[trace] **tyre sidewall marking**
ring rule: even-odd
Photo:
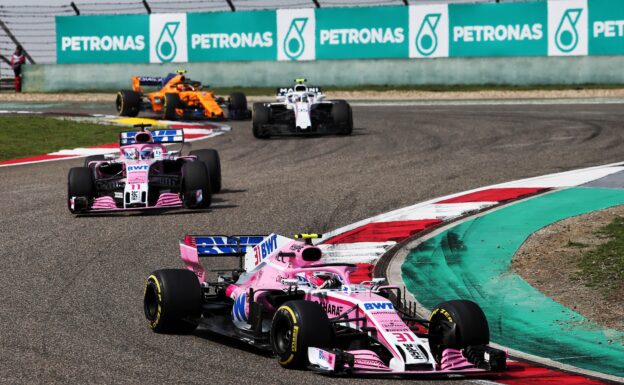
[[[152,329],[156,328],[159,322],[161,316],[162,308],[161,306],[162,302],[162,297],[160,283],[155,275],[150,275],[148,278],[147,283],[145,288],[144,297],[150,282],[151,280],[156,285],[157,291],[157,310],[156,317],[154,321],[148,321],[149,325]]]

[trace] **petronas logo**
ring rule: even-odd
[[[569,9],[565,11],[560,22],[555,35],[555,44],[560,51],[566,53],[573,51],[578,44],[579,36],[576,26],[577,23],[583,10],[582,8],[577,8],[575,9]]]
[[[436,29],[441,17],[441,13],[434,13],[430,14],[427,14],[424,18],[416,37],[416,48],[419,53],[424,56],[429,56],[434,53],[438,45],[438,39]]]
[[[180,26],[180,22],[167,22],[163,27],[156,44],[156,52],[157,56],[162,63],[171,62],[175,58],[177,51],[177,46],[175,40],[175,36]]]
[[[288,30],[284,40],[283,46],[286,56],[292,60],[296,60],[304,53],[305,49],[305,41],[303,35],[305,27],[308,22],[308,17],[304,18],[294,18],[291,23]]]

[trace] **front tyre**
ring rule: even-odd
[[[270,115],[271,111],[270,107],[265,105],[262,103],[254,103],[253,107],[252,122],[252,131],[255,138],[262,139],[268,139],[270,136],[270,132],[264,126],[270,124]]]
[[[245,94],[240,92],[233,92],[229,97],[228,110],[228,114],[230,119],[245,119],[249,117],[249,114],[247,108],[247,99]]]
[[[351,135],[353,128],[353,121],[352,110],[350,106],[346,101],[341,100],[339,101],[335,101],[332,107],[331,113],[335,125],[339,128],[338,133],[340,135]]]
[[[199,150],[190,151],[190,155],[196,156],[198,160],[205,163],[209,174],[210,183],[211,187],[211,191],[213,194],[221,191],[222,185],[221,166],[220,162],[220,158],[217,150],[211,149],[203,149]]]
[[[86,167],[75,167],[70,169],[68,176],[68,207],[70,211],[75,214],[79,213],[88,209],[89,202],[95,197],[95,186],[93,174],[91,169]],[[73,208],[72,205],[72,199],[74,199]]]
[[[182,174],[182,186],[183,202],[186,208],[196,209],[209,207],[211,203],[211,188],[208,170],[204,162],[187,162],[183,164],[181,172]]]
[[[197,277],[192,271],[184,269],[165,269],[156,271],[149,275],[144,290],[144,312],[150,328],[157,333],[192,333],[198,325],[191,320],[200,316],[202,301],[202,291]]]
[[[276,312],[273,318],[270,333],[270,340],[273,352],[277,357],[279,364],[283,367],[291,369],[303,369],[309,364],[308,357],[308,347],[328,348],[332,345],[333,330],[325,311],[318,303],[302,300],[285,302]]]
[[[441,362],[442,354],[445,349],[464,349],[470,346],[485,345],[489,344],[489,328],[487,320],[482,310],[477,303],[467,300],[454,300],[441,303],[431,313],[429,329],[429,342],[431,351],[438,363]]]
[[[177,118],[177,114],[176,110],[181,107],[181,103],[179,94],[171,93],[164,95],[164,102],[162,108],[162,118],[166,120],[174,120]]]
[[[136,117],[139,112],[141,104],[141,94],[135,91],[129,90],[122,90],[117,93],[116,102],[116,109],[119,115],[121,116]]]

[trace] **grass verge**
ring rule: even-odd
[[[577,265],[580,270],[579,276],[587,286],[596,288],[602,291],[606,297],[621,298],[624,293],[624,217],[617,217],[612,222],[596,231],[595,235],[602,238],[606,238],[607,242],[600,245],[596,248],[583,254]]]
[[[117,142],[119,133],[123,129],[118,126],[75,121],[46,117],[24,116],[0,116],[0,160],[6,160],[45,154],[63,149],[70,149],[81,147],[112,143]]]

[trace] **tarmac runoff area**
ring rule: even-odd
[[[65,196],[67,170],[82,163],[79,159],[3,168],[0,189],[4,211],[0,223],[3,231],[0,285],[8,289],[0,299],[0,331],[3,347],[0,351],[0,374],[7,383],[25,382],[94,383],[163,383],[167,382],[255,384],[259,383],[352,384],[354,379],[319,377],[310,372],[281,370],[273,358],[257,354],[242,346],[207,335],[181,336],[153,335],[146,326],[140,307],[145,276],[158,267],[181,267],[177,257],[177,240],[187,233],[260,234],[273,231],[285,235],[306,231],[326,232],[400,207],[488,185],[562,171],[621,161],[623,108],[616,104],[585,105],[410,106],[354,107],[355,130],[352,137],[294,138],[260,141],[253,139],[249,122],[232,122],[232,132],[195,143],[193,149],[212,147],[220,151],[224,175],[224,193],[215,196],[214,206],[204,212],[175,211],[157,215],[134,215],[75,218],[66,211]],[[484,384],[484,380],[422,380],[418,384]],[[361,378],[357,384],[406,384],[403,380]],[[510,380],[490,378],[494,381],[518,384]],[[441,212],[448,212],[450,204],[444,204]],[[545,379],[553,374],[542,370]]]

